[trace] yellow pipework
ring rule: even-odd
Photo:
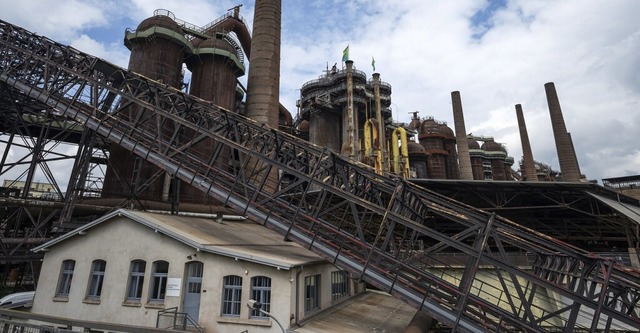
[[[364,127],[364,137],[365,155],[367,159],[365,162],[370,165],[373,164],[377,174],[382,174],[382,155],[380,151],[379,139],[378,132],[377,128],[372,119],[370,119],[365,122]]]
[[[408,146],[408,142],[405,128],[397,127],[393,132],[390,139],[391,140],[390,145],[392,150],[393,160],[393,168],[392,172],[402,176],[404,178],[409,178],[409,171]],[[400,142],[400,147],[398,143],[398,142]]]

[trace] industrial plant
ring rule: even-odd
[[[288,108],[279,101],[281,0],[256,0],[252,30],[235,7],[202,27],[177,18],[170,10],[160,9],[124,34],[124,44],[131,52],[127,69],[0,20],[0,141],[5,147],[0,162],[0,176],[18,173],[17,179],[5,179],[0,190],[0,275],[7,292],[35,291],[28,302],[0,306],[0,325],[4,330],[144,332],[190,331],[209,332],[294,332],[345,331],[349,321],[353,332],[637,332],[640,328],[640,205],[637,198],[638,177],[611,178],[600,187],[583,176],[553,81],[544,85],[559,163],[559,171],[534,158],[525,120],[526,105],[514,104],[513,121],[518,123],[523,154],[517,161],[492,133],[467,133],[461,91],[451,91],[453,125],[416,111],[408,124],[392,118],[392,83],[382,81],[384,73],[373,73],[370,78],[348,57],[301,85],[299,101]],[[374,325],[381,304],[394,304],[399,322]],[[56,178],[51,165],[62,162],[72,166],[66,179]],[[35,175],[44,174],[47,182],[39,182]],[[352,315],[344,322],[340,310]],[[247,74],[246,88],[238,80]]]

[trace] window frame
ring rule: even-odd
[[[137,259],[130,262],[129,278],[127,288],[126,301],[131,302],[136,302],[140,303],[142,300],[144,284],[144,281],[146,273],[146,261],[144,260]],[[142,269],[140,271],[140,265]]]
[[[152,270],[148,302],[151,303],[164,303],[166,295],[166,290],[169,268],[169,262],[163,260],[153,261]],[[158,271],[160,265],[166,265],[166,272],[162,272]]]
[[[97,259],[92,262],[91,268],[91,272],[89,280],[89,284],[87,290],[86,299],[99,300],[101,295],[102,288],[104,284],[104,280],[106,269],[106,261],[101,259]],[[102,265],[102,268],[97,265]],[[101,271],[97,269],[102,269]]]
[[[332,301],[336,301],[343,298],[350,296],[351,293],[349,279],[349,272],[345,270],[340,270],[336,271],[331,271],[331,297]]]
[[[255,276],[251,278],[250,299],[260,302],[262,305],[261,309],[266,312],[270,312],[271,296],[271,292],[272,278],[265,276]],[[256,309],[249,312],[249,319],[262,319],[266,320],[270,317]]]
[[[72,285],[73,275],[75,267],[75,260],[69,259],[65,259],[61,265],[61,269],[55,295],[56,297],[67,298],[69,297],[70,291]]]
[[[305,303],[305,312],[315,311],[320,309],[321,285],[320,287],[321,279],[321,275],[319,274],[314,275],[306,276],[304,281],[305,293],[304,291]]]
[[[228,317],[240,317],[241,313],[242,305],[242,289],[243,277],[236,275],[227,275],[223,277],[222,303],[221,306],[221,316]]]

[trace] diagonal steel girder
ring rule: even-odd
[[[463,332],[544,332],[560,328],[565,331],[603,327],[605,331],[640,327],[636,296],[640,287],[639,273],[570,246],[504,219],[456,202],[399,179],[379,176],[367,167],[198,99],[7,23],[0,22],[0,82],[51,107],[58,114],[73,120],[236,209],[245,212],[255,220],[297,242],[370,283],[427,312],[441,322]],[[568,273],[578,272],[576,286],[597,285],[598,295],[520,267],[509,257],[508,252],[529,253],[539,257],[571,257],[576,263]],[[210,164],[210,156],[196,146],[183,147],[170,138],[176,125],[196,135],[203,135],[228,148],[241,167],[233,168],[218,163]],[[437,219],[445,219],[458,227],[457,236],[438,230]],[[470,257],[474,266],[460,277],[452,273],[460,269]],[[154,117],[121,117],[125,107],[129,113],[152,112]],[[579,320],[585,313],[596,317],[586,326]],[[559,305],[550,310],[542,304],[550,299]],[[284,178],[294,179],[295,186],[286,186]],[[274,171],[287,176],[273,178]],[[493,291],[501,291],[503,296],[494,296]],[[610,267],[606,271],[591,267]],[[165,127],[158,128],[158,118]],[[427,251],[419,247],[426,243]]]

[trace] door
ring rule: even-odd
[[[186,268],[186,276],[185,291],[183,301],[183,311],[187,313],[197,324],[198,318],[200,306],[201,291],[203,270],[203,263],[199,262],[188,262]]]

